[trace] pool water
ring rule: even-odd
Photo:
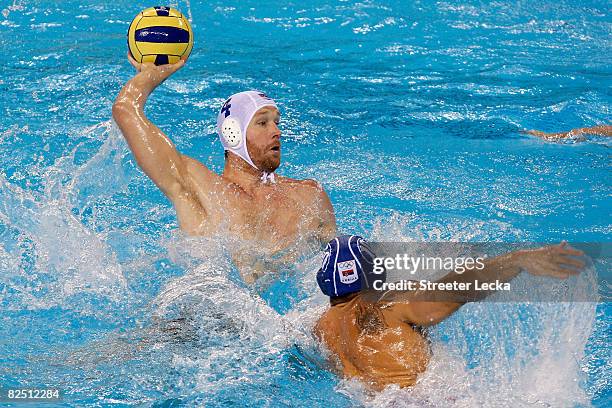
[[[62,406],[375,406],[603,407],[612,405],[609,287],[600,287],[601,302],[509,304],[489,303],[469,304],[431,332],[434,360],[415,388],[370,393],[357,382],[342,380],[328,369],[325,353],[309,332],[327,303],[313,280],[318,259],[304,259],[260,292],[244,285],[225,254],[229,241],[182,237],[172,206],[138,168],[110,115],[113,99],[134,71],[125,58],[127,28],[135,13],[154,4],[141,2],[35,1],[10,0],[0,5],[0,43],[3,59],[0,87],[0,387],[51,386],[64,390]],[[191,18],[196,42],[188,64],[152,94],[146,113],[187,154],[220,173],[224,156],[215,132],[215,116],[226,96],[245,89],[261,89],[277,100],[282,112],[283,158],[280,175],[320,180],[334,204],[340,233],[357,233],[374,240],[597,242],[610,241],[610,141],[600,136],[583,142],[548,143],[518,132],[523,129],[558,131],[610,122],[611,29],[610,4],[605,1],[483,2],[359,1],[262,2],[225,0],[170,2]]]

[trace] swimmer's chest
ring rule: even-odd
[[[246,234],[245,238],[271,240],[294,237],[310,230],[315,227],[315,218],[312,210],[300,198],[296,192],[288,192],[283,189],[271,189],[254,197],[249,197],[242,202],[241,211],[235,213],[234,224]]]

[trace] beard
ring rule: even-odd
[[[279,143],[272,143],[265,146],[260,146],[254,145],[251,141],[247,139],[247,151],[253,162],[257,167],[259,169],[268,173],[272,173],[280,166],[281,160],[281,152],[279,148],[277,155],[275,151],[270,149],[275,145],[279,145]]]
[[[276,157],[269,155],[265,155],[258,167],[264,171],[270,173],[274,172],[280,165],[281,160],[280,159],[280,154]]]
[[[258,148],[255,146],[247,144],[247,148],[250,156],[256,166],[261,170],[270,173],[274,172],[280,165],[281,159],[281,153],[279,149],[278,154],[274,154],[274,150],[270,150],[270,144],[264,148]]]

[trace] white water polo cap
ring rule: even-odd
[[[233,95],[225,101],[218,115],[217,122],[217,129],[222,143],[225,150],[229,151],[239,156],[257,170],[261,170],[253,163],[248,152],[246,140],[246,133],[248,125],[257,111],[266,106],[278,108],[275,102],[264,93],[259,91],[252,90],[238,93]]]

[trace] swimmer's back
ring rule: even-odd
[[[358,294],[349,301],[332,307],[321,317],[315,328],[315,333],[337,357],[340,364],[338,368],[347,377],[357,377],[379,389],[391,384],[397,384],[403,387],[414,385],[419,374],[425,371],[429,360],[429,347],[426,339],[408,324],[398,319],[391,308],[386,308],[364,301]]]

